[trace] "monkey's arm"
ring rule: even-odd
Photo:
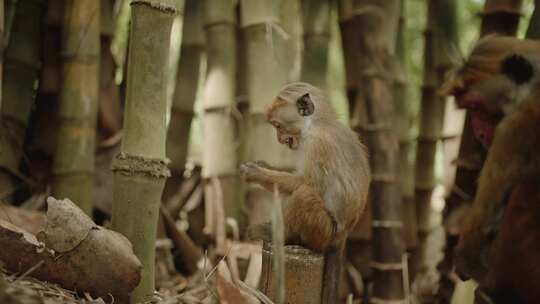
[[[263,167],[255,162],[248,162],[241,165],[240,170],[246,181],[256,183],[262,186],[268,191],[273,192],[274,190],[274,185],[277,185],[279,191],[284,194],[289,195],[296,189],[305,183],[303,176],[294,175],[288,172],[274,170]]]

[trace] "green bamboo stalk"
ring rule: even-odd
[[[410,85],[408,81],[409,74],[408,69],[409,62],[405,36],[406,25],[405,14],[405,0],[400,0],[400,13],[398,25],[398,30],[396,38],[396,66],[394,88],[394,99],[397,117],[395,127],[395,131],[398,136],[400,144],[400,173],[401,189],[403,200],[403,209],[404,235],[406,247],[409,250],[416,247],[418,241],[417,232],[416,208],[414,200],[414,173],[416,146],[415,142],[418,135],[418,129],[416,125],[419,104],[417,100],[411,98]]]
[[[4,49],[5,41],[4,43],[5,29],[5,13],[4,0],[0,0],[0,110],[2,106],[2,89],[3,59]]]
[[[534,11],[529,22],[528,28],[526,34],[526,38],[531,39],[540,39],[540,0],[535,0],[534,5]]]
[[[283,56],[287,54],[284,48],[284,38],[279,30],[281,26],[280,15],[281,1],[251,0],[241,0],[241,15],[243,32],[246,48],[246,85],[247,97],[250,107],[246,118],[247,140],[245,155],[246,160],[256,160],[261,159],[281,167],[293,168],[293,161],[292,152],[285,147],[280,145],[275,139],[275,131],[271,125],[267,123],[264,114],[265,108],[273,99],[277,93],[286,82],[288,77],[288,71]],[[248,222],[252,225],[270,221],[270,215],[272,211],[272,194],[262,189],[251,187],[247,189],[246,200],[249,211]]]
[[[60,198],[69,198],[74,202],[87,214],[92,215],[93,200],[95,143],[95,135],[99,89],[100,19],[100,7],[101,1],[87,0],[74,0],[65,2],[64,15],[64,25],[62,37],[62,88],[60,93],[58,115],[59,119],[58,140],[55,153],[53,167],[53,178],[51,189],[54,196]]]
[[[187,156],[190,128],[194,113],[193,108],[199,84],[199,73],[201,65],[201,60],[204,50],[204,36],[202,22],[202,6],[200,0],[185,0],[184,17],[182,32],[182,42],[180,52],[180,56],[171,112],[171,117],[168,129],[166,149],[167,149],[167,156],[170,160],[169,167],[173,176],[182,176],[185,166]]]
[[[140,303],[152,300],[154,291],[155,242],[161,197],[166,178],[170,175],[167,168],[165,155],[167,102],[166,101],[166,77],[171,29],[175,16],[178,11],[175,0],[131,0],[131,11],[130,47],[128,57],[127,94],[124,119],[124,134],[120,153],[113,162],[114,180],[112,222],[112,228],[128,237],[134,246],[134,251],[143,264],[143,270],[141,282],[131,296],[131,303]]]
[[[326,86],[326,78],[328,66],[328,55],[330,36],[330,17],[331,5],[329,0],[302,0],[302,7],[303,29],[303,39],[304,45],[301,80],[307,82],[324,89]]]
[[[205,194],[221,190],[222,201],[218,202],[218,196],[209,194],[205,196],[207,200],[214,199],[210,204],[222,204],[225,212],[225,216],[241,222],[242,209],[238,202],[238,191],[239,183],[235,127],[235,120],[233,115],[235,107],[236,71],[236,42],[235,13],[233,4],[231,0],[206,0],[204,8],[204,24],[207,49],[207,66],[206,79],[203,96],[204,104],[204,113],[203,117],[204,133],[203,167],[202,175],[205,180]],[[216,187],[215,182],[221,183],[221,187]],[[216,240],[220,241],[224,239],[219,236]],[[221,228],[216,224],[216,229]],[[221,225],[225,224],[224,220]]]
[[[1,45],[3,50],[6,48],[9,42],[11,33],[17,5],[17,0],[6,0],[5,2],[4,23],[4,29],[2,37],[2,43]]]
[[[2,92],[0,142],[0,194],[4,198],[15,190],[16,182],[15,176],[19,175],[19,166],[23,153],[22,149],[29,117],[35,96],[35,85],[41,65],[40,21],[44,11],[44,2],[40,0],[22,0],[17,3],[17,8],[12,27],[10,31],[11,39],[4,53],[4,75],[8,75],[2,84]]]

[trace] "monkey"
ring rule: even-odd
[[[323,303],[337,303],[342,257],[346,240],[365,208],[371,178],[366,148],[361,142],[357,134],[338,120],[336,113],[321,90],[307,83],[295,82],[285,85],[266,109],[266,119],[275,128],[278,142],[293,150],[298,151],[301,156],[293,172],[286,172],[273,169],[263,161],[249,162],[241,165],[241,172],[245,180],[262,186],[269,191],[273,191],[275,184],[284,199],[283,208],[286,244],[299,244],[315,252],[324,253],[325,257],[323,292]]]
[[[470,110],[473,131],[476,137],[488,149],[487,156],[478,181],[478,189],[470,210],[463,223],[456,252],[456,271],[464,277],[472,277],[480,283],[480,287],[492,296],[494,303],[536,303],[540,298],[540,292],[536,282],[540,279],[540,271],[531,270],[530,263],[540,258],[540,248],[536,241],[540,236],[540,225],[534,224],[540,221],[540,134],[537,130],[540,123],[540,56],[537,47],[536,53],[531,50],[517,48],[500,60],[498,71],[488,76],[455,95],[459,106]],[[518,279],[526,273],[531,276],[528,282]],[[509,266],[508,258],[520,258]],[[522,273],[515,273],[518,268]]]

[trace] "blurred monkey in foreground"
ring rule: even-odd
[[[323,289],[323,303],[337,303],[338,289],[343,252],[346,239],[364,210],[370,182],[370,173],[366,149],[352,130],[338,121],[335,111],[319,89],[306,83],[292,83],[284,87],[266,110],[267,121],[276,129],[278,142],[300,152],[302,156],[292,173],[275,170],[262,161],[244,163],[241,167],[241,172],[247,181],[259,184],[271,192],[275,184],[285,200],[283,206],[285,230],[285,240],[287,244],[300,244],[316,252],[325,253],[325,263]],[[268,235],[255,236],[268,239]]]
[[[475,135],[489,150],[479,178],[477,192],[473,204],[464,221],[456,254],[456,269],[462,276],[475,278],[496,303],[537,303],[540,299],[540,269],[532,267],[540,257],[540,151],[540,43],[508,37],[488,37],[478,43],[461,72],[461,80],[454,80],[454,84],[467,84],[454,87],[451,93],[456,97],[458,105],[469,110]]]

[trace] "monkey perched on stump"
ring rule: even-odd
[[[354,132],[338,121],[336,113],[321,91],[315,87],[306,83],[293,83],[284,87],[266,110],[267,121],[276,128],[278,142],[287,145],[290,149],[300,151],[301,157],[294,172],[277,171],[262,161],[244,163],[241,167],[241,172],[247,181],[259,184],[269,191],[273,191],[275,184],[285,200],[283,206],[285,230],[285,240],[287,244],[300,244],[316,252],[325,252],[325,276],[323,284],[323,303],[337,303],[338,284],[340,280],[341,260],[346,239],[365,208],[370,179],[369,167],[366,150]],[[265,230],[258,226],[254,231],[261,232]],[[259,236],[268,239],[268,235]]]

